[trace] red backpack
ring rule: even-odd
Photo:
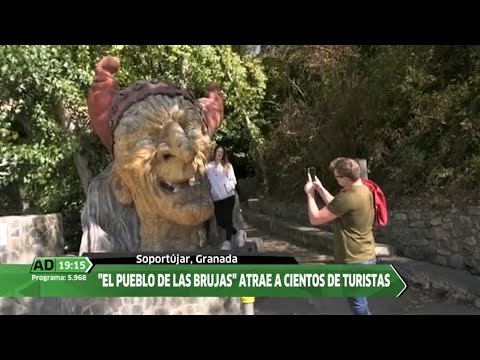
[[[366,179],[362,179],[363,184],[369,188],[372,193],[375,212],[375,225],[382,227],[386,226],[388,221],[388,216],[386,198],[382,190],[377,184],[370,180]]]

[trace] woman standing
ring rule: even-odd
[[[234,171],[232,164],[228,160],[228,156],[223,146],[217,145],[213,154],[213,160],[207,164],[207,176],[209,180],[211,193],[214,203],[215,215],[218,225],[225,229],[226,233],[226,238],[220,250],[232,250],[231,241],[232,236],[234,236],[238,247],[243,247],[245,242],[245,232],[242,230],[237,230],[233,224],[233,212],[235,204],[235,187],[237,183]]]

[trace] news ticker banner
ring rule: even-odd
[[[294,258],[270,256],[198,255],[181,255],[177,254],[157,255],[113,256],[96,254],[88,256],[35,258],[32,264],[0,264],[0,297],[159,297],[163,296],[182,297],[349,297],[357,296],[378,297],[398,297],[407,289],[407,285],[392,265],[383,264],[367,265],[312,265],[298,264]]]

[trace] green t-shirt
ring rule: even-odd
[[[370,191],[366,186],[362,184],[340,192],[327,206],[330,211],[338,217],[334,220],[335,236],[336,236],[334,257],[336,263],[357,263],[373,259],[375,256],[375,243],[373,233],[374,212],[372,195]]]

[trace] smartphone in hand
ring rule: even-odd
[[[306,174],[308,178],[308,174],[310,174],[312,181],[314,180],[316,175],[316,171],[315,167],[310,167],[306,168]]]

